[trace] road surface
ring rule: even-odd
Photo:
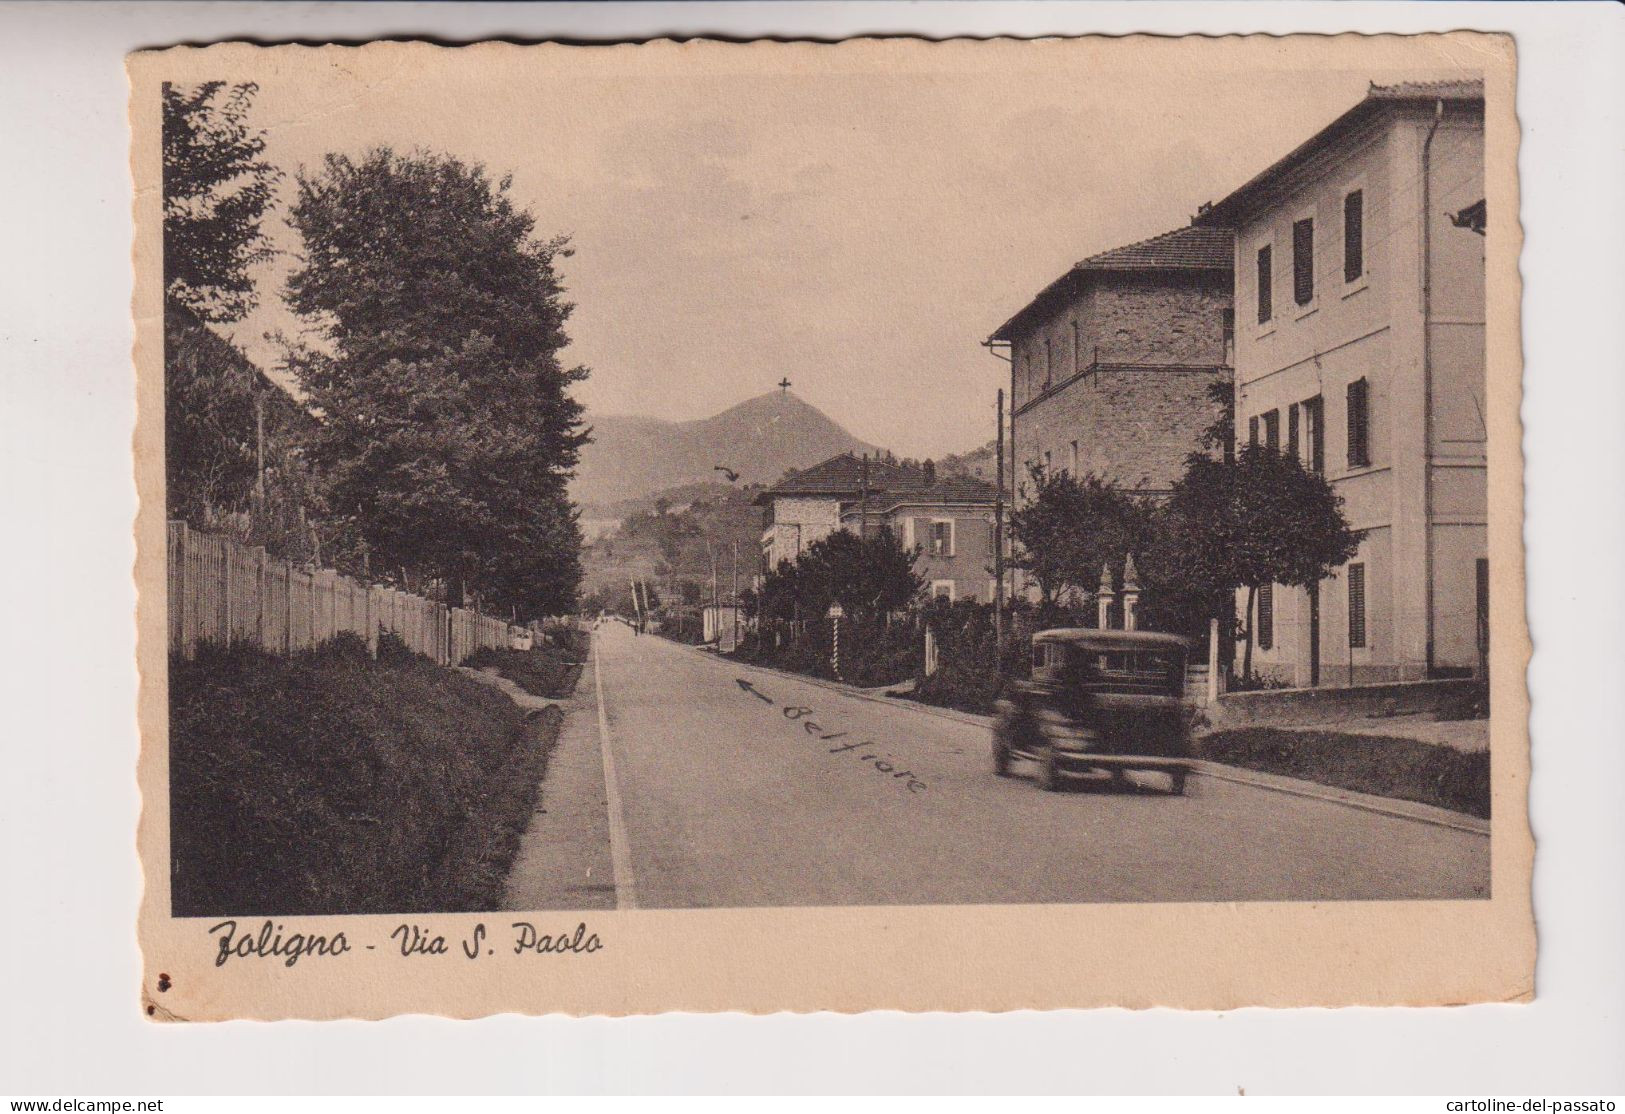
[[[1195,776],[1187,796],[1083,790],[1044,794],[1025,775],[1003,780],[990,773],[987,728],[921,711],[905,702],[870,701],[781,674],[740,665],[608,622],[600,630],[543,797],[560,820],[537,831],[510,887],[516,905],[668,908],[791,905],[1468,898],[1488,895],[1490,843],[1485,836],[1225,781]],[[592,879],[568,892],[535,872],[569,873],[554,843],[551,868],[535,866],[564,826],[610,846],[572,853]]]

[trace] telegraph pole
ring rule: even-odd
[[[256,389],[255,396],[256,445],[256,491],[262,511],[266,493],[265,484],[264,419],[264,399],[262,393]]]
[[[733,555],[731,597],[731,607],[733,631],[733,647],[737,649],[739,634],[738,568],[739,547],[737,537],[733,543]]]
[[[712,608],[716,625],[716,635],[719,648],[721,642],[720,609],[717,562],[713,544],[708,541],[707,546],[711,564],[712,594]]]
[[[997,392],[996,473],[995,529],[994,547],[995,551],[995,634],[997,659],[1002,662],[1004,643],[1004,620],[1003,616],[1005,600],[1004,549],[1004,472],[1005,450],[1004,425],[1004,391],[1001,387]]]

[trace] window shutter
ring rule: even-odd
[[[1300,306],[1309,304],[1313,299],[1314,289],[1313,242],[1313,219],[1304,219],[1293,223],[1293,257],[1294,301]]]
[[[1264,445],[1272,452],[1278,452],[1280,447],[1279,409],[1272,409],[1263,415]]]
[[[1319,394],[1305,403],[1306,421],[1310,422],[1309,437],[1309,453],[1311,470],[1318,475],[1324,472],[1324,415],[1323,398]]]
[[[1256,415],[1248,419],[1249,443],[1250,446],[1257,446],[1259,442],[1259,419]]]
[[[1273,645],[1273,584],[1264,584],[1258,590],[1257,597],[1258,645],[1261,650],[1270,650]]]
[[[1257,319],[1260,324],[1269,321],[1272,315],[1272,277],[1271,246],[1266,245],[1258,249],[1257,258]]]
[[[1350,383],[1347,388],[1347,421],[1348,465],[1352,467],[1362,467],[1370,464],[1369,443],[1368,384],[1366,379],[1360,378]]]
[[[1348,566],[1349,618],[1349,644],[1351,648],[1362,648],[1366,646],[1365,575],[1364,563],[1353,563]]]
[[[1296,403],[1291,403],[1288,410],[1287,445],[1287,455],[1295,460],[1299,460],[1300,446],[1299,426],[1300,422],[1300,405]]]
[[[1363,191],[1356,190],[1346,195],[1344,205],[1344,282],[1353,282],[1363,276]]]

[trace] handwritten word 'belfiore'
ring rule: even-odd
[[[327,956],[344,954],[351,948],[343,931],[329,936],[295,933],[283,936],[283,925],[275,925],[269,920],[264,921],[257,934],[238,934],[238,921],[227,920],[209,928],[209,934],[218,936],[218,948],[214,966],[223,966],[230,958],[283,958],[285,967],[293,967],[303,955]]]
[[[531,922],[514,922],[512,926],[516,931],[514,954],[522,954],[528,951],[540,954],[590,954],[602,949],[603,945],[596,933],[589,933],[584,923],[578,924],[573,936],[561,934],[556,936],[541,934]]]
[[[881,755],[870,739],[828,749],[831,754],[851,753],[866,749],[871,753],[856,753],[855,757],[875,770],[903,783],[909,793],[919,793],[927,788],[926,783],[910,770],[899,771],[889,760],[890,755]],[[848,736],[848,731],[830,732],[810,718],[815,714],[813,708],[797,705],[786,705],[781,708],[782,716],[793,722],[800,722],[805,733],[822,741],[836,740]],[[736,683],[742,691],[769,705],[777,705],[775,700],[755,688],[751,682],[736,678]]]

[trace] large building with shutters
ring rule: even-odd
[[[1007,346],[1011,372],[1009,461],[1014,470],[1012,500],[1018,509],[1035,495],[1030,471],[1100,477],[1123,490],[1151,499],[1165,497],[1221,411],[1213,389],[1229,390],[1232,317],[1232,238],[1226,229],[1189,226],[1083,258],[990,335],[988,346]],[[1016,574],[1013,589],[1030,594],[1035,589]]]
[[[1442,82],[1372,87],[1361,102],[1241,188],[1198,214],[1197,225],[1234,233],[1236,436],[1291,451],[1333,483],[1351,525],[1364,533],[1358,554],[1312,592],[1273,585],[1257,597],[1255,669],[1294,686],[1353,684],[1456,675],[1482,670],[1487,652],[1484,124],[1482,83]]]

